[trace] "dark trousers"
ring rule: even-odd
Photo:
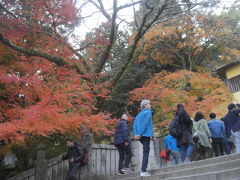
[[[143,153],[142,166],[141,170],[142,172],[146,172],[147,167],[148,163],[148,160],[150,148],[150,137],[147,137],[143,136],[142,138],[141,136],[140,142],[142,143],[143,147]]]
[[[129,168],[129,166],[131,159],[132,154],[131,149],[130,143],[128,146],[124,146],[126,145],[123,143],[121,144],[115,145],[119,153],[119,164],[118,168],[119,172],[124,168]]]
[[[77,180],[77,175],[80,168],[80,163],[71,163],[69,164],[69,168],[66,178],[66,180]]]
[[[212,138],[212,147],[216,157],[218,157],[220,155],[224,155],[224,149],[223,138]]]
[[[233,149],[233,145],[234,146],[232,142],[226,142],[225,144],[224,142],[224,147],[226,154],[231,154]]]

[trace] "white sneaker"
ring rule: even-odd
[[[142,177],[151,176],[148,172],[142,172],[141,170],[140,176]]]

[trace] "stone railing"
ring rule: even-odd
[[[10,180],[63,180],[66,175],[68,168],[68,161],[63,161],[58,157],[52,159],[47,161],[45,157],[45,152],[43,149],[39,149],[36,162],[36,167],[32,169],[26,171],[14,177],[7,179]],[[105,175],[111,175],[116,174],[118,166],[118,161],[119,157],[116,148],[112,145],[93,144],[92,149],[90,156],[90,161],[88,166],[81,170],[81,176],[85,176],[92,175],[90,176]],[[79,178],[80,180],[80,176],[79,174]]]
[[[84,141],[84,147],[87,147],[90,156],[90,160],[88,166],[81,170],[80,175],[79,173],[78,179],[89,179],[87,180],[96,179],[104,179],[105,175],[115,175],[118,171],[118,163],[119,157],[117,149],[112,145],[96,144],[90,145],[90,143],[86,143],[89,141]],[[35,168],[28,170],[23,173],[9,179],[7,180],[64,180],[68,169],[68,161],[63,161],[58,157],[54,158],[50,160],[46,160],[44,146],[39,146]],[[155,140],[150,142],[149,169],[154,169],[164,166],[159,156],[159,153],[162,148],[162,144],[160,140]],[[131,145],[133,154],[130,168],[138,173],[140,171],[142,158],[142,144],[138,141],[133,141]],[[98,177],[102,177],[104,178],[96,178]]]
[[[115,147],[112,145],[95,144],[94,146],[93,144],[92,157],[92,165],[91,174],[98,175],[109,175],[116,174],[117,172],[119,156],[117,151]]]

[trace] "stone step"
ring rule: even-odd
[[[235,168],[239,166],[239,159],[235,160],[229,161],[226,162],[222,162],[217,164],[211,164],[202,166],[198,166],[187,169],[180,170],[176,171],[164,172],[156,174],[154,174],[151,176],[146,178],[146,180],[155,180],[162,179],[160,180],[171,178],[175,178],[189,176],[199,175],[207,173],[211,173],[220,172],[223,170],[230,170]],[[142,178],[138,176],[138,177],[127,178],[123,180],[137,180]],[[239,173],[239,178],[240,176],[240,171]],[[171,169],[171,168],[172,167],[168,168]]]
[[[226,170],[224,170],[216,172],[207,173],[194,175],[188,176],[177,177],[165,179],[166,180],[198,180],[240,180],[240,167],[237,167],[232,169]],[[145,180],[149,180],[147,179],[145,178]]]
[[[205,159],[207,160],[196,161],[184,164],[177,165],[169,167],[159,168],[161,169],[150,170],[149,173],[153,175],[164,173],[174,172],[188,170],[186,169],[198,168],[196,167],[207,168],[203,166],[207,166],[212,165],[214,166],[218,164],[223,164],[221,163],[228,162],[238,160],[238,162],[240,158],[240,154],[230,154],[232,155],[227,155],[213,158]],[[127,174],[115,176],[110,176],[106,177],[106,180],[112,180],[129,179],[133,179],[139,177],[139,172],[137,172],[135,173]]]
[[[149,171],[151,172],[151,174],[155,174],[163,172],[177,171],[179,170],[188,169],[193,167],[197,167],[206,165],[222,163],[222,162],[231,161],[235,160],[240,159],[240,154],[230,154],[232,155],[228,155],[217,157],[207,159],[198,161],[194,161],[189,163],[181,164],[173,166],[170,167],[172,168],[166,167],[162,168]]]

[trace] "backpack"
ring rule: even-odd
[[[83,167],[88,165],[89,160],[89,156],[88,152],[86,148],[82,148],[83,157],[82,157],[81,161],[81,165],[79,166]]]
[[[177,138],[181,136],[182,132],[181,124],[179,122],[179,116],[175,116],[175,117],[171,122],[169,126],[169,134],[175,138]]]

